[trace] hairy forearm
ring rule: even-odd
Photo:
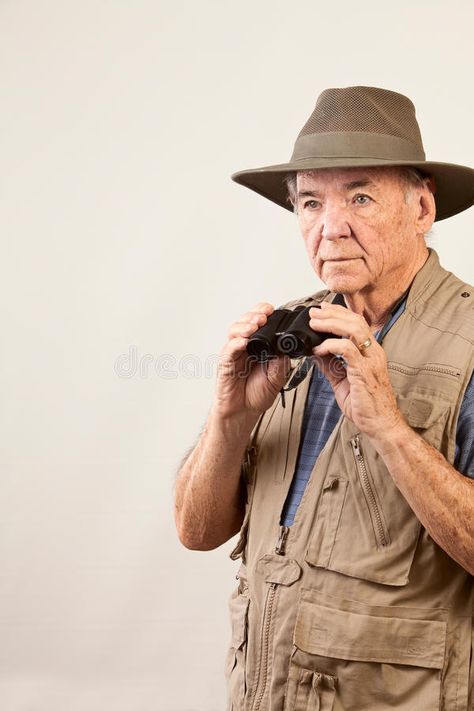
[[[240,417],[225,419],[211,413],[196,446],[182,466],[177,479],[175,503],[175,517],[179,538],[186,547],[197,550],[209,550],[217,547],[236,534],[242,524],[244,505],[244,501],[240,471],[243,457],[250,434],[257,420],[252,417]]]
[[[474,481],[456,471],[440,453],[403,422],[389,436],[387,432],[371,439],[373,444],[383,459],[395,483],[424,527],[435,541],[455,560],[470,573],[474,575]]]

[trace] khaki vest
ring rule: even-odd
[[[473,613],[474,594],[473,577],[443,551],[426,532],[395,485],[380,456],[349,419],[341,417],[315,465],[294,522],[285,540],[279,521],[296,463],[305,401],[309,386],[309,377],[287,395],[284,408],[279,397],[258,423],[243,469],[248,489],[247,510],[240,538],[232,557],[242,557],[239,586],[231,598],[232,641],[227,663],[230,711],[421,711],[474,709]],[[405,311],[384,339],[390,377],[399,406],[411,427],[453,462],[457,420],[464,393],[474,368],[474,290],[440,266],[433,250],[412,284]],[[326,291],[299,303],[316,302],[334,297]]]

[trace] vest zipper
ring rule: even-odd
[[[360,438],[358,433],[350,441],[352,446],[360,481],[365,495],[373,525],[378,547],[387,545],[389,541],[383,525],[382,518],[373,489],[371,485],[366,464],[360,445]]]
[[[418,368],[408,366],[404,366],[396,363],[389,362],[388,365],[389,370],[394,370],[406,375],[414,375],[422,371],[434,372],[437,373],[447,375],[458,378],[460,377],[460,371],[459,369],[435,365],[424,365]]]
[[[273,608],[277,589],[277,583],[271,583],[266,597],[262,632],[261,647],[262,653],[259,668],[257,682],[254,699],[254,703],[252,707],[252,711],[259,711],[265,691],[268,671],[269,641]]]
[[[280,526],[280,532],[279,536],[275,550],[275,553],[279,555],[284,555],[285,553],[286,542],[290,529],[286,526]]]
[[[259,711],[266,689],[268,670],[270,640],[270,636],[272,619],[274,603],[277,591],[277,583],[273,582],[269,586],[266,597],[262,627],[261,648],[261,657],[254,696],[254,702],[252,706],[252,711]],[[279,555],[285,555],[285,550],[286,542],[290,529],[285,526],[280,526],[280,532],[275,549],[275,553]]]

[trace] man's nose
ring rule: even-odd
[[[349,222],[349,217],[347,213],[347,209],[342,205],[337,203],[327,203],[323,209],[321,231],[321,236],[325,239],[334,240],[351,236],[351,228]]]

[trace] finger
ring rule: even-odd
[[[260,324],[257,322],[249,322],[239,321],[231,325],[228,335],[230,339],[240,337],[248,338],[260,328]]]
[[[258,327],[263,326],[266,322],[269,316],[274,310],[272,304],[264,304],[263,306],[268,308],[263,308],[259,310],[256,308],[247,312],[240,317],[238,321],[234,322],[231,328],[237,324],[241,323],[254,324]]]
[[[326,302],[322,302],[321,307],[311,307],[309,314],[310,318],[312,317],[321,319],[323,321],[334,318],[348,324],[359,324],[359,328],[370,330],[366,319],[361,315],[339,305],[331,304]]]
[[[248,338],[240,337],[238,336],[230,339],[225,345],[221,351],[219,355],[220,359],[228,359],[234,361],[244,354],[248,342]]]
[[[263,302],[259,302],[250,310],[255,310],[260,311],[258,310],[263,310],[267,311],[268,309],[273,310],[274,308],[272,304],[268,302],[265,302],[261,301]]]
[[[363,316],[339,305],[327,304],[324,301],[320,308],[316,307],[311,307],[309,311],[310,317],[316,317],[324,320],[330,318],[337,318],[350,323],[357,322],[368,329],[368,324]]]
[[[267,302],[260,302],[249,310],[248,314],[255,314],[255,313],[259,314],[263,313],[268,317],[274,310],[273,305]]]
[[[347,377],[346,367],[343,360],[332,355],[322,355],[318,354],[313,356],[316,368],[321,371],[331,384],[333,385]]]
[[[345,318],[339,315],[326,315],[322,317],[317,316],[310,318],[310,327],[315,331],[331,333],[346,338],[350,338],[357,345],[372,337],[372,335],[365,321],[358,317],[354,319],[349,318]]]
[[[262,302],[255,306],[254,309],[247,312],[237,321],[233,323],[229,330],[229,337],[232,338],[238,336],[249,336],[265,324],[269,316],[274,310],[272,305],[266,302]]]
[[[318,305],[314,306],[310,308],[310,314],[313,310],[323,316],[335,314],[339,314],[343,315],[348,313],[358,315],[346,308],[338,304],[331,304],[333,303],[323,301]]]
[[[359,367],[364,357],[359,350],[351,340],[347,338],[335,339],[328,338],[321,344],[313,349],[313,353],[314,355],[323,357],[328,355],[341,356],[347,364],[352,367]]]

